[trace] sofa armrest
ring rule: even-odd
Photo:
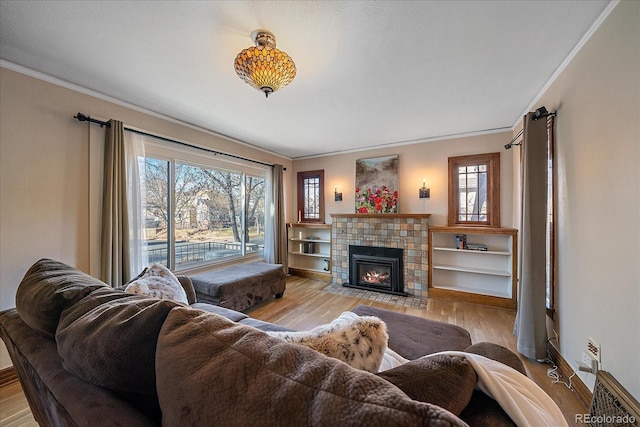
[[[184,289],[187,297],[188,302],[190,305],[197,302],[195,290],[193,286],[192,282],[190,278],[186,276],[177,276],[177,278]]]
[[[15,309],[0,312],[0,337],[4,342],[19,379],[26,398],[34,417],[41,426],[81,426],[96,425],[96,420],[100,420],[100,425],[121,425],[124,419],[127,426],[144,427],[158,426],[159,418],[155,420],[142,410],[134,401],[106,388],[92,384],[77,377],[64,368],[62,357],[58,354],[56,340],[32,329],[19,317]]]

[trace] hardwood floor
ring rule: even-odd
[[[7,427],[33,427],[38,426],[31,412],[19,382],[16,381],[0,388],[0,426]]]
[[[497,308],[430,298],[425,309],[407,307],[323,292],[328,283],[299,277],[291,276],[287,278],[287,289],[283,298],[267,301],[249,310],[247,314],[255,318],[299,330],[309,329],[321,324],[330,322],[342,313],[360,304],[365,304],[457,325],[467,329],[470,333],[473,343],[488,341],[501,345],[516,352],[516,340],[512,333],[515,316],[515,312]],[[586,409],[575,394],[562,384],[552,384],[545,371],[551,366],[522,358],[529,375],[542,389],[549,394],[562,410],[570,426],[577,426],[574,414],[585,413]],[[26,400],[18,383],[13,383],[0,389],[0,426],[37,426],[30,412]]]

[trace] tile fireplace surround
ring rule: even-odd
[[[429,214],[331,214],[332,220],[331,234],[332,238],[332,257],[331,261],[332,281],[340,285],[349,281],[349,245],[388,247],[403,249],[404,277],[404,290],[414,297],[427,297],[428,271],[428,236]]]

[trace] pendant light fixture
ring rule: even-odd
[[[242,50],[237,56],[235,60],[235,71],[240,78],[255,88],[265,93],[266,97],[271,93],[289,84],[294,78],[296,74],[296,67],[291,57],[284,52],[276,48],[276,40],[274,35],[269,31],[262,29],[251,32],[251,38],[254,42],[255,46]]]

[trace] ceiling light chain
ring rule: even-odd
[[[266,30],[261,29],[252,32],[251,37],[256,46],[242,50],[237,56],[235,60],[235,71],[241,79],[255,88],[265,93],[266,97],[271,93],[289,84],[294,78],[296,74],[296,69],[295,64],[290,56],[284,52],[276,48],[276,40],[274,34]]]

